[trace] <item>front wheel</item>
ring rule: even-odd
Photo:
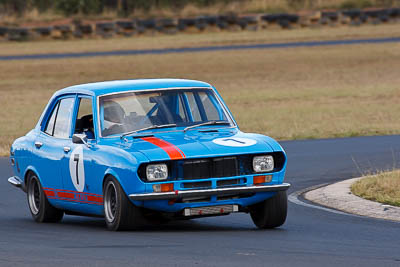
[[[250,214],[253,221],[256,226],[261,229],[269,229],[277,227],[283,225],[286,219],[287,215],[287,196],[286,191],[281,191],[276,193],[276,195],[261,202],[254,205],[250,206]]]
[[[34,220],[39,223],[46,222],[59,222],[63,218],[64,212],[55,208],[50,204],[45,195],[39,180],[35,174],[31,174],[27,182],[27,198],[30,211]]]
[[[113,231],[126,230],[131,230],[143,225],[143,217],[142,212],[139,208],[132,204],[128,198],[120,185],[117,180],[112,177],[108,177],[104,184],[104,209],[105,219],[108,229]]]

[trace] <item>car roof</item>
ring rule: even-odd
[[[80,93],[98,96],[111,93],[120,92],[139,90],[163,89],[172,88],[213,88],[210,84],[203,82],[194,80],[178,79],[138,79],[134,80],[126,80],[110,81],[91,83],[76,85],[65,88],[57,91],[55,95],[58,95],[70,93]]]

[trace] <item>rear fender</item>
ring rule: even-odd
[[[42,187],[46,187],[43,183],[39,173],[38,172],[34,166],[30,165],[25,169],[23,180],[23,191],[27,192],[26,191],[27,187],[27,182],[29,173],[33,172],[39,180],[39,181],[42,186]]]

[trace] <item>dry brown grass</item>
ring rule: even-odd
[[[270,11],[283,11],[294,12],[300,10],[308,9],[317,10],[328,8],[340,8],[345,3],[350,1],[348,0],[248,0],[250,1],[245,1],[234,3],[226,7],[235,10],[240,9],[238,10],[255,11],[259,11],[263,12]],[[372,0],[368,1],[373,5],[378,6],[382,4],[379,0]],[[352,2],[362,2],[357,0],[352,0]]]
[[[376,201],[382,203],[396,206],[400,206],[400,171],[397,170],[392,172],[383,172],[377,175],[372,176],[368,176],[358,181],[351,186],[352,193],[356,195],[369,200]]]
[[[329,28],[321,28],[313,29],[307,28],[291,30],[263,30],[256,32],[247,31],[235,32],[227,32],[196,34],[185,34],[150,36],[144,36],[128,38],[103,39],[86,39],[80,40],[58,41],[50,40],[46,41],[26,42],[17,43],[13,42],[0,42],[0,55],[47,53],[99,51],[121,50],[134,49],[148,49],[171,48],[218,45],[238,44],[261,43],[293,42],[313,40],[329,40],[363,38],[392,37],[400,35],[400,28],[398,23],[377,26],[367,25],[360,27],[352,27],[348,26]]]
[[[400,134],[400,76],[397,72],[400,68],[400,44],[382,44],[264,50],[249,50],[179,54],[50,60],[1,62],[0,67],[0,138],[1,154],[8,155],[8,147],[13,139],[24,134],[33,127],[52,93],[65,86],[87,82],[122,79],[162,77],[173,77],[203,80],[210,82],[218,88],[237,120],[242,130],[266,134],[279,139],[294,139],[386,134]]]

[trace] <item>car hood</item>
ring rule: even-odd
[[[241,154],[248,154],[265,153],[277,151],[282,151],[281,146],[271,138],[257,134],[244,133],[236,129],[231,129],[227,130],[218,130],[202,131],[192,130],[185,133],[182,131],[162,132],[158,132],[147,135],[143,135],[130,137],[127,144],[125,144],[125,148],[133,152],[140,152],[146,156],[151,161],[157,161],[174,160],[188,158],[214,157]]]

